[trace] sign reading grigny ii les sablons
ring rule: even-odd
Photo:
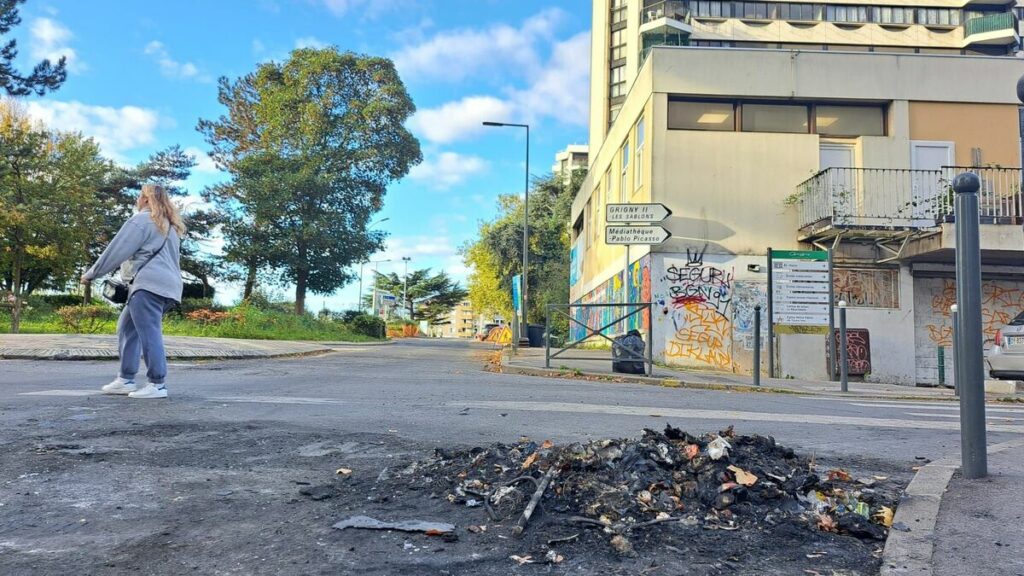
[[[606,205],[606,222],[611,223],[659,223],[673,213],[667,207],[660,203],[640,203],[636,204],[624,203],[611,203]]]

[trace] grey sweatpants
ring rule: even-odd
[[[144,290],[135,290],[121,313],[118,321],[117,330],[120,359],[120,377],[133,381],[139,369],[140,356],[144,357],[147,368],[147,380],[154,384],[164,384],[167,371],[167,364],[162,335],[162,319],[164,314],[175,302],[171,299],[163,297]]]

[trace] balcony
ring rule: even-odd
[[[667,0],[646,5],[643,9],[640,28],[641,44],[640,61],[644,61],[652,48],[656,46],[685,46],[689,44],[689,38],[693,31],[691,23],[690,12],[685,2],[674,0]]]
[[[1005,12],[986,15],[972,18],[964,22],[964,45],[981,44],[1002,45],[1019,42],[1018,22],[1016,16],[1011,12]]]
[[[838,235],[883,238],[910,232],[939,232],[942,224],[954,221],[953,193],[950,183],[955,175],[967,171],[975,172],[983,180],[979,196],[979,210],[982,224],[1021,225],[1024,221],[1024,198],[1021,193],[1021,170],[1017,168],[963,167],[945,167],[939,170],[847,168],[828,168],[798,185],[792,200],[798,209],[801,241],[811,241],[833,238]]]

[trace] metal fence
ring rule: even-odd
[[[798,185],[796,195],[800,227],[805,228],[826,224],[843,227],[919,228],[934,227],[953,216],[953,195],[950,183],[956,174],[969,171],[978,174],[983,184],[979,196],[979,210],[983,223],[1018,224],[1024,222],[1024,198],[1021,193],[1021,169],[1015,168],[949,166],[938,170],[851,168],[828,168]]]
[[[612,361],[644,362],[648,377],[653,373],[653,334],[651,313],[652,305],[648,303],[563,304],[548,304],[545,327],[545,367],[550,368],[552,359],[593,361],[601,359],[592,357],[574,356],[565,356],[564,354],[581,346],[596,337],[596,341],[606,340],[612,347]],[[614,338],[605,334],[606,331],[620,323],[627,325],[630,318],[639,314],[643,318],[645,312],[648,319],[646,328],[645,349],[644,354],[637,354],[615,342]],[[582,338],[571,339],[552,353],[551,334],[551,319],[560,315],[568,319],[571,327],[575,325],[584,329]],[[600,308],[620,309],[624,311],[612,320],[593,327],[579,320],[573,314],[573,310]]]

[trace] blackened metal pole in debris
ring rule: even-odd
[[[841,389],[842,392],[848,392],[848,356],[847,333],[847,303],[843,301],[838,302],[839,310],[839,366]]]
[[[760,334],[761,330],[761,306],[759,304],[754,306],[754,319],[753,323],[754,329],[753,370],[753,382],[754,386],[760,386],[761,370],[761,338]]]
[[[968,172],[957,175],[953,182],[953,188],[956,193],[955,217],[956,235],[956,295],[958,311],[958,343],[961,350],[957,353],[960,396],[962,470],[965,478],[974,479],[987,476],[983,351],[981,295],[980,243],[979,238],[980,217],[978,201],[978,193],[982,182],[976,174]]]
[[[959,330],[958,319],[958,309],[956,304],[950,305],[950,313],[952,328],[952,340],[953,352],[952,356],[954,364],[953,376],[954,380],[954,387],[955,395],[959,396],[961,376],[959,372],[961,367],[961,363],[957,353],[960,349],[958,342],[958,334]]]

